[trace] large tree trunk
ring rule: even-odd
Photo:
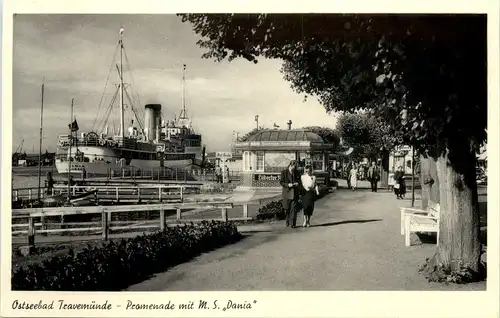
[[[442,264],[444,269],[457,270],[465,267],[477,273],[480,271],[480,261],[481,247],[479,233],[479,215],[477,189],[475,178],[475,156],[473,152],[463,150],[460,155],[454,152],[451,163],[449,150],[437,159],[437,170],[439,183],[439,198],[441,218],[438,248],[433,260],[435,265]]]
[[[429,168],[430,176],[433,181],[433,182],[430,188],[430,200],[437,203],[440,203],[440,190],[441,192],[440,179],[437,170],[437,162],[434,158],[430,158],[429,164]]]
[[[427,158],[420,154],[420,180],[422,192],[422,204],[421,208],[426,209],[428,205],[428,200],[438,203],[440,202],[440,192],[439,180],[437,172],[437,165],[436,161],[431,157],[427,157]]]
[[[430,180],[430,167],[429,167],[431,158],[427,157],[427,158],[422,155],[420,155],[420,173],[421,195],[421,207],[422,209],[426,209],[428,205],[428,201],[430,197],[431,186],[429,182]]]

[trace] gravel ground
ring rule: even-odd
[[[462,285],[444,285],[427,282],[417,269],[428,257],[432,257],[436,246],[432,243],[421,243],[417,236],[412,237],[412,247],[404,247],[404,237],[400,235],[400,219],[399,206],[410,206],[410,200],[396,200],[393,194],[385,190],[374,193],[366,189],[354,191],[343,189],[318,200],[310,228],[287,229],[282,222],[250,226],[246,228],[245,238],[237,243],[202,255],[190,262],[175,267],[166,272],[158,274],[148,280],[130,287],[129,291],[191,291],[198,290],[211,291],[238,290],[242,291],[265,290],[480,290],[486,290],[486,283]],[[299,213],[298,224],[301,224],[302,215]],[[363,188],[367,188],[367,184],[359,184]]]

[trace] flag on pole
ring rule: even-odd
[[[76,119],[69,125],[68,126],[71,131],[71,132],[75,132],[79,130],[79,127]]]
[[[123,35],[124,31],[124,29],[125,28],[121,27],[119,33],[121,35]]]
[[[258,117],[260,116],[256,115],[255,117],[255,121],[258,122]]]

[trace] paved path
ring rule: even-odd
[[[386,190],[375,193],[363,189],[356,191],[342,189],[319,200],[312,221],[313,226],[309,228],[285,229],[283,222],[267,224],[248,228],[243,240],[235,244],[204,254],[189,262],[175,267],[148,280],[130,287],[129,291],[152,291],[169,290],[173,291],[254,290],[485,290],[485,283],[461,286],[453,285],[446,286],[428,283],[417,271],[418,266],[423,263],[426,257],[432,257],[436,246],[430,243],[422,244],[415,235],[412,239],[413,247],[404,247],[404,239],[400,234],[400,216],[398,207],[402,205],[410,206],[410,200],[396,200],[393,194]],[[298,217],[301,225],[302,215]]]

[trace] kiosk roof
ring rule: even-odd
[[[310,131],[306,130],[262,130],[250,136],[247,141],[249,142],[260,141],[258,142],[275,141],[308,141],[318,143],[324,143],[324,140],[318,135]]]

